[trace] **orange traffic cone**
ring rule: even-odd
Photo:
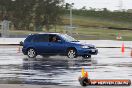
[[[86,78],[88,78],[88,72],[86,72],[85,75]]]
[[[123,42],[121,49],[122,54],[124,55],[125,49],[124,43]]]

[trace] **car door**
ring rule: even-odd
[[[39,55],[40,54],[45,54],[49,53],[49,47],[48,49],[49,45],[49,38],[48,34],[39,34],[35,37],[34,41],[36,49]]]
[[[49,37],[49,48],[50,52],[49,50],[50,54],[64,54],[65,52],[66,47],[65,44],[61,38],[57,35],[50,34]],[[55,42],[52,41],[52,39],[55,35],[57,37],[57,41]]]

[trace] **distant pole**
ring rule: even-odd
[[[70,5],[70,27],[72,27],[72,5]]]
[[[72,20],[72,8],[74,4],[75,3],[71,3],[70,6],[70,24],[71,30],[73,25]]]
[[[122,11],[123,4],[123,0],[119,0],[119,11]]]

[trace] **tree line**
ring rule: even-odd
[[[31,30],[38,31],[43,29],[44,27],[48,32],[53,26],[54,28],[57,24],[58,25],[62,24],[63,20],[64,19],[62,19],[64,15],[69,14],[69,5],[71,4],[67,4],[63,1],[65,0],[0,0],[0,21],[7,20],[11,21],[11,24],[15,30]],[[76,15],[90,17],[105,19],[111,20],[114,21],[131,22],[132,22],[132,13],[124,12],[113,12],[109,11],[105,8],[101,11],[96,11],[96,10],[92,8],[89,10],[86,9],[86,7],[81,8],[83,9],[73,9],[73,14]]]
[[[4,20],[8,20],[12,22],[11,23],[14,27],[14,29],[19,30],[36,30],[34,31],[41,30],[44,26],[46,30],[49,31],[50,27],[54,26],[60,23],[61,23],[61,18],[63,11],[63,7],[64,1],[62,0],[0,0],[0,21]]]
[[[115,21],[120,22],[132,22],[132,13],[131,13],[124,11],[115,11],[117,12],[107,10],[105,7],[104,9],[100,11],[96,11],[95,9],[86,10],[88,9],[74,9],[73,12],[74,15],[82,16],[87,17],[99,18],[103,20],[104,19]],[[68,14],[70,12],[67,11],[64,13]]]

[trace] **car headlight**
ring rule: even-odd
[[[88,46],[81,46],[81,48],[91,48]]]

